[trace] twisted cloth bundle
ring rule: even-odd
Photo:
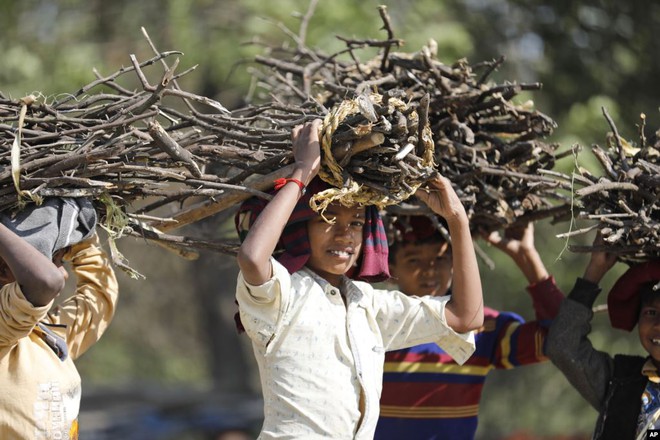
[[[388,205],[396,204],[410,197],[427,180],[434,174],[434,144],[427,117],[420,118],[417,111],[398,98],[391,96],[384,97],[374,93],[343,101],[332,109],[326,116],[322,124],[320,136],[323,157],[319,177],[332,187],[313,196],[310,202],[312,209],[322,213],[330,203],[337,202],[349,206],[357,204],[374,205],[381,209]],[[336,135],[340,126],[345,129],[342,137],[354,136],[341,145]],[[346,123],[352,116],[356,123]]]

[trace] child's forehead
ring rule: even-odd
[[[329,204],[325,211],[325,216],[332,215],[342,215],[361,216],[365,216],[365,205],[360,205],[346,206],[337,202]]]
[[[439,240],[431,240],[429,241],[401,242],[398,248],[398,253],[405,254],[412,254],[417,253],[425,249],[433,250],[439,253],[444,253],[450,250],[447,242]]]

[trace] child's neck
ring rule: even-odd
[[[315,269],[311,267],[307,266],[308,269],[334,287],[340,288],[342,279],[344,275],[339,275],[326,272]]]

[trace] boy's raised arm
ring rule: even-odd
[[[65,279],[59,268],[47,257],[0,222],[0,255],[14,279],[20,286],[27,300],[37,307],[46,305],[56,297],[64,287]]]
[[[613,358],[607,353],[594,348],[589,338],[593,314],[592,307],[601,290],[598,284],[606,273],[616,264],[616,255],[601,251],[593,251],[583,277],[577,279],[575,285],[562,305],[559,313],[551,325],[546,342],[546,354],[573,386],[595,409],[600,410],[610,382],[613,369]],[[599,232],[594,241],[594,247],[602,243],[602,238]]]
[[[495,231],[484,237],[486,241],[509,256],[524,275],[528,283],[527,290],[532,299],[535,313],[537,320],[547,320],[554,319],[564,298],[563,294],[546,268],[535,245],[534,236],[534,226],[532,222],[511,226],[504,231],[504,237],[499,232]]]
[[[488,242],[508,255],[516,264],[526,278],[529,284],[534,284],[542,281],[546,279],[550,276],[535,246],[534,239],[534,227],[532,221],[518,227],[508,228],[505,232],[504,237],[500,236],[499,232],[495,231],[485,237]]]
[[[293,150],[295,164],[290,181],[281,188],[267,205],[256,220],[240,248],[237,256],[238,264],[247,283],[254,285],[260,285],[270,279],[272,269],[270,260],[284,228],[301,194],[301,189],[295,181],[302,182],[306,187],[318,172],[320,167],[320,156],[319,131],[321,120],[315,120],[304,125],[295,127],[292,132]]]
[[[428,205],[435,213],[442,216],[447,222],[452,243],[453,276],[452,287],[452,297],[446,306],[445,314],[448,325],[458,332],[465,332],[477,329],[483,325],[483,301],[481,281],[475,252],[469,228],[468,217],[460,200],[453,189],[449,180],[444,177],[439,177],[429,182],[430,188],[418,190],[416,194],[418,198]]]

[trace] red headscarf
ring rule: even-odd
[[[634,328],[637,323],[640,305],[640,298],[639,291],[642,285],[652,281],[660,282],[660,260],[654,260],[630,267],[616,282],[608,294],[608,311],[611,323],[614,328],[630,331]]]

